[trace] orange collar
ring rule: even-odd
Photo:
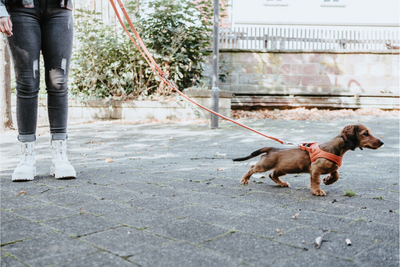
[[[305,150],[309,152],[310,158],[312,163],[316,161],[319,158],[324,158],[332,161],[336,163],[340,168],[342,161],[342,157],[336,155],[322,150],[319,147],[319,143],[315,142],[313,143],[303,143],[299,145],[300,149]]]

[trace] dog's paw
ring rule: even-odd
[[[332,178],[330,175],[326,177],[323,179],[323,182],[325,185],[329,185],[333,183],[334,181],[330,178]]]
[[[283,182],[279,185],[282,187],[290,187],[290,184],[287,182]]]
[[[242,185],[247,185],[249,183],[249,179],[242,179],[241,182]]]
[[[330,185],[334,183],[338,180],[338,178],[333,177],[330,175],[329,175],[322,180],[325,185]]]
[[[312,193],[313,195],[320,196],[326,196],[326,194],[323,190],[319,189],[317,190],[313,190]]]

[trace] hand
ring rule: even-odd
[[[0,17],[0,32],[5,34],[10,37],[11,36],[13,35],[12,30],[12,23],[10,19],[10,17],[6,16],[4,17]]]

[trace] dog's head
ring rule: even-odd
[[[384,144],[381,140],[373,136],[370,129],[364,125],[360,124],[355,125],[349,125],[343,128],[340,135],[343,139],[346,145],[349,149],[354,150],[358,147],[362,150],[362,148],[378,149],[380,147]]]

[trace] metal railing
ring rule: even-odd
[[[397,28],[394,30],[366,30],[362,31],[350,30],[315,29],[281,28],[242,27],[241,27],[235,27],[231,28],[220,28],[220,48],[259,50],[278,51],[350,51],[399,51],[399,32]]]

